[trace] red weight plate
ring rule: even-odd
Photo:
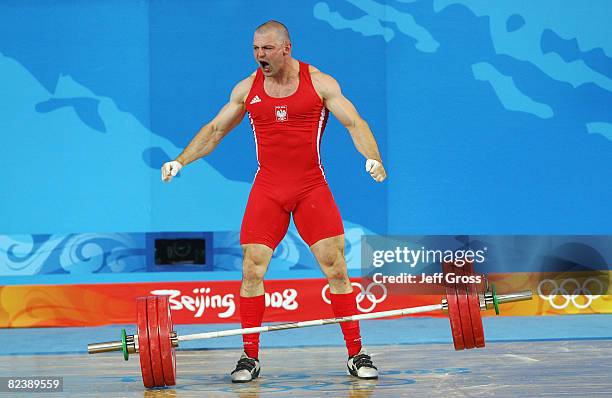
[[[165,384],[169,386],[176,384],[176,369],[175,350],[172,346],[170,338],[170,334],[173,330],[170,312],[168,296],[158,296],[157,306],[158,314],[160,349]]]
[[[162,366],[162,362],[159,335],[157,304],[157,296],[151,296],[147,298],[147,304],[148,332],[149,336],[151,364],[154,382],[156,387],[165,387],[164,376]]]
[[[144,386],[148,388],[154,387],[155,383],[153,377],[149,349],[149,340],[147,324],[148,320],[147,315],[147,302],[146,297],[141,297],[137,299],[137,317],[138,335],[139,355],[141,368],[141,372]]]
[[[476,348],[481,348],[485,347],[485,340],[480,305],[480,300],[478,294],[478,288],[479,284],[475,283],[470,283],[468,286],[468,301],[469,303],[473,334]],[[473,263],[469,263],[464,267],[465,275],[476,276],[473,266]]]
[[[465,349],[470,349],[475,347],[475,344],[471,319],[470,307],[469,307],[466,283],[461,282],[457,282],[455,287],[457,294],[459,310],[461,320]],[[459,277],[463,276],[465,275],[464,271],[457,267],[454,272]]]
[[[462,350],[465,348],[462,329],[461,320],[459,313],[459,308],[457,298],[456,289],[454,284],[446,283],[446,296],[448,308],[448,312],[451,328],[455,350]],[[443,268],[444,274],[447,274],[451,268],[449,264],[443,262]]]

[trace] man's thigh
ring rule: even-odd
[[[323,185],[316,188],[303,198],[299,202],[293,212],[294,222],[299,233],[309,247],[324,239],[345,234],[341,216],[332,194],[327,185]]]
[[[274,250],[286,234],[290,219],[290,213],[285,210],[278,202],[274,200],[270,194],[255,184],[251,190],[242,223],[240,235],[240,242],[242,245],[249,244],[262,244]]]

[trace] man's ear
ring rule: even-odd
[[[283,54],[286,55],[290,54],[291,52],[291,46],[292,48],[291,42],[284,42],[283,45]]]

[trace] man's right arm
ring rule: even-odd
[[[253,81],[253,76],[250,76],[237,84],[232,91],[229,102],[223,106],[219,112],[210,122],[203,126],[179,156],[173,161],[165,163],[162,167],[162,180],[168,182],[176,175],[181,168],[211,153],[223,138],[235,127],[240,123],[246,112],[245,101]]]

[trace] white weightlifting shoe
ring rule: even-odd
[[[370,356],[362,349],[358,354],[348,359],[347,364],[348,373],[352,375],[361,379],[378,379],[378,370],[373,364]]]
[[[237,383],[243,383],[251,381],[255,379],[259,376],[260,370],[260,364],[258,360],[253,358],[248,357],[246,353],[243,352],[237,364],[235,369],[231,372],[231,376],[232,382]]]

